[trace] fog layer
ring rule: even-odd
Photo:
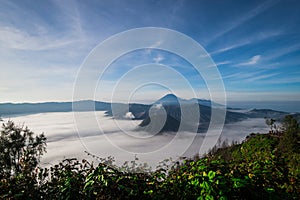
[[[190,157],[198,153],[202,154],[205,152],[198,152],[201,146],[205,135],[201,134],[187,132],[173,133],[168,133],[152,135],[144,132],[138,132],[134,130],[140,122],[136,120],[118,120],[105,116],[104,112],[82,112],[76,113],[68,112],[46,113],[12,117],[11,120],[20,126],[24,125],[37,134],[44,132],[47,138],[47,152],[43,157],[41,161],[42,165],[49,165],[54,164],[65,158],[75,157],[80,159],[84,158],[92,160],[92,157],[88,156],[85,151],[100,157],[113,156],[118,164],[123,164],[124,162],[133,160],[136,155],[142,163],[147,162],[150,166],[155,167],[158,162],[171,157],[175,160],[181,156],[186,156]],[[249,134],[253,132],[265,132],[268,130],[264,119],[249,119],[237,123],[225,125],[221,135],[222,140],[227,139],[229,142],[233,140],[242,141]],[[214,146],[214,144],[202,144],[207,146],[208,148]],[[10,120],[7,118],[3,118],[4,121]],[[219,136],[217,133],[215,137]]]

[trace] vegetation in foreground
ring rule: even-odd
[[[39,159],[45,151],[46,139],[43,134],[36,136],[27,128],[17,126],[11,121],[3,125],[0,135],[0,199],[7,199],[173,199],[296,199],[300,199],[300,131],[299,124],[291,116],[287,116],[280,127],[272,119],[267,121],[271,129],[268,134],[250,134],[245,141],[240,144],[223,145],[219,148],[215,148],[202,158],[184,159],[171,165],[164,163],[154,171],[148,171],[142,166],[137,164],[135,160],[130,163],[126,163],[121,167],[113,166],[113,159],[104,159],[96,166],[85,160],[67,159],[52,167],[43,169],[38,167]]]

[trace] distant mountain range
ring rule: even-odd
[[[111,103],[89,100],[73,102],[56,102],[34,103],[21,103],[17,104],[9,103],[4,103],[0,104],[0,116],[8,116],[52,112],[90,111],[105,111],[106,115],[121,119],[142,120],[137,130],[142,130],[150,132],[155,132],[178,131],[178,129],[187,131],[192,130],[197,130],[197,132],[206,132],[211,119],[212,111],[215,113],[226,113],[225,123],[231,123],[241,121],[250,118],[273,118],[280,121],[285,115],[291,114],[286,112],[277,111],[269,109],[254,109],[247,111],[235,108],[226,108],[225,112],[223,106],[209,100],[197,99],[192,99],[188,100],[179,98],[173,94],[167,94],[150,105],[134,103],[129,104],[117,103]],[[300,119],[300,113],[292,114],[298,119]],[[199,115],[199,121],[195,121],[195,115]],[[181,113],[183,111],[186,113]]]

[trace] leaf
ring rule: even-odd
[[[211,171],[209,171],[208,175],[209,179],[213,179],[215,177],[216,173],[217,172]]]

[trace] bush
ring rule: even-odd
[[[37,184],[36,178],[37,172],[37,167],[40,158],[46,150],[46,137],[42,134],[35,136],[34,133],[27,128],[16,126],[12,121],[8,121],[2,125],[2,129],[0,133],[0,177],[1,181],[0,186],[0,197],[11,198],[22,198],[26,197],[31,198],[36,194]]]

